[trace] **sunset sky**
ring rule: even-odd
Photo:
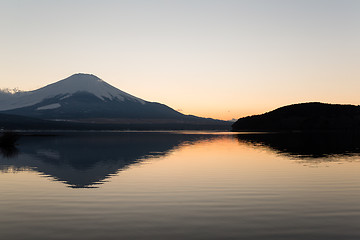
[[[271,110],[280,106],[295,103],[313,101],[336,103],[360,104],[360,1],[356,0],[218,0],[189,0],[173,1],[131,0],[127,1],[85,0],[0,0],[0,88],[18,88],[22,90],[33,90],[65,78],[75,73],[92,73],[115,87],[146,100],[160,102],[184,113],[227,120]]]

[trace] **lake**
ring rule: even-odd
[[[360,137],[349,134],[267,134],[176,131],[178,132],[112,132],[56,133],[44,136],[21,136],[16,149],[0,149],[0,235],[1,239],[168,239],[307,239],[360,239]]]

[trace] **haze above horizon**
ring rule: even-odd
[[[38,0],[20,1],[5,0],[0,2],[0,24],[2,31],[0,42],[1,88],[19,88],[23,90],[33,90],[55,82],[79,72],[94,74],[115,87],[143,99],[163,103],[183,113],[226,120],[264,112],[285,105],[302,102],[318,102],[360,104],[358,96],[360,69],[360,0],[311,0],[287,1],[283,0],[215,1],[135,1],[42,1]]]

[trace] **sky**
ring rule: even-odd
[[[356,0],[183,0],[133,0],[125,1],[95,0],[0,0],[0,88],[18,88],[22,90],[33,90],[65,78],[75,73],[91,73],[120,89],[148,101],[161,102],[185,114],[228,120],[265,112],[284,105],[313,101],[360,105],[360,1]]]

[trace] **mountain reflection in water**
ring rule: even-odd
[[[347,133],[262,133],[258,134],[240,134],[236,135],[237,140],[242,143],[248,143],[255,147],[265,147],[279,154],[298,159],[305,159],[311,161],[331,161],[335,157],[338,161],[342,158],[360,155],[360,136],[355,134]]]
[[[130,132],[112,133],[70,133],[57,136],[24,136],[20,139],[18,148],[8,149],[1,149],[0,160],[0,172],[31,170],[38,172],[42,175],[62,182],[72,188],[93,188],[107,181],[108,178],[119,173],[131,165],[138,164],[169,154],[180,146],[194,144],[198,142],[213,140],[225,136],[213,134],[186,134],[163,132]],[[315,162],[324,161],[341,161],[347,157],[360,155],[360,137],[352,134],[302,134],[298,133],[284,134],[243,134],[228,135],[228,139],[233,137],[239,142],[248,144],[255,148],[265,148],[287,157]]]
[[[38,172],[45,176],[53,178],[66,184],[72,188],[92,188],[106,181],[106,179],[125,169],[132,164],[137,164],[151,158],[155,158],[169,154],[172,150],[179,146],[186,144],[191,144],[198,141],[217,137],[214,135],[206,135],[166,133],[156,132],[151,133],[147,132],[123,132],[121,133],[84,133],[68,134],[57,136],[23,136],[19,143],[19,155],[5,153],[0,159],[0,171],[6,172],[11,171],[15,172],[30,169]]]

